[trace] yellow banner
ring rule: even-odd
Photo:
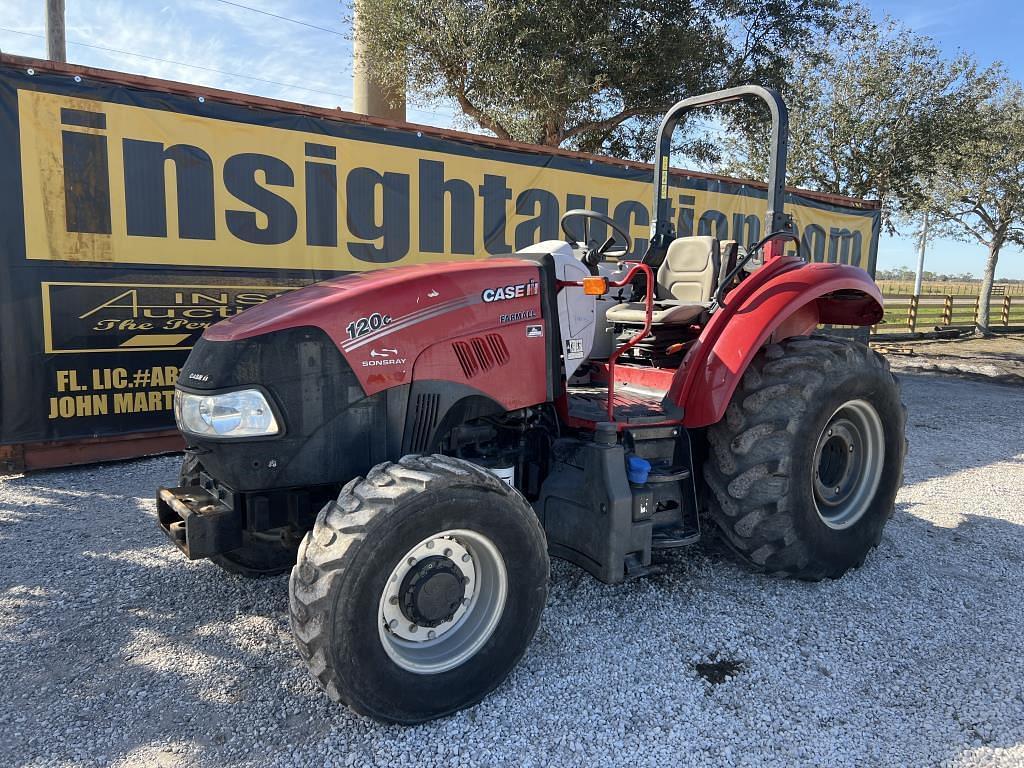
[[[18,91],[26,251],[27,259],[166,265],[363,271],[383,266],[501,254],[543,239],[559,238],[557,219],[567,208],[582,207],[605,211],[632,233],[638,256],[649,238],[650,181],[603,175],[600,162],[561,161],[587,170],[573,171],[536,164],[538,157],[464,144],[451,153],[417,148],[413,132],[381,130],[381,143],[40,92]],[[689,187],[717,186],[694,181],[670,189],[679,234],[708,233],[747,244],[759,236],[765,201],[730,183],[730,193]],[[793,215],[809,258],[868,266],[873,220],[872,213],[792,203],[786,210]]]

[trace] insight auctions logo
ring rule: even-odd
[[[363,126],[358,127],[343,120],[246,110],[244,123],[238,119],[240,108],[211,102],[186,108],[199,114],[174,111],[165,96],[135,91],[132,105],[36,91],[18,90],[26,258],[64,261],[305,270],[364,271],[395,263],[417,263],[511,253],[543,240],[559,239],[559,217],[568,209],[586,208],[604,213],[633,235],[635,257],[648,245],[650,184],[644,173],[583,161],[537,162],[545,154],[517,152]],[[671,187],[670,213],[679,234],[709,234],[746,243],[760,239],[764,200],[724,180],[712,188]],[[859,262],[872,233],[872,215],[791,205],[806,246],[814,260]],[[604,235],[599,227],[591,233],[599,242]]]

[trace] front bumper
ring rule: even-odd
[[[168,488],[162,486],[157,493],[157,512],[160,526],[175,545],[190,559],[201,559],[242,547],[242,522],[240,512],[234,507],[232,494],[210,482],[207,487],[203,485]]]
[[[336,498],[340,485],[335,483],[303,488],[287,488],[248,492],[238,492],[200,470],[197,485],[158,488],[157,509],[159,525],[171,541],[190,559],[207,558],[243,547],[243,531],[262,532],[286,528],[300,536],[312,528],[317,514],[326,503]]]

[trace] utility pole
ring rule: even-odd
[[[929,219],[928,212],[925,211],[920,235],[917,267],[913,295],[916,296],[921,296],[925,257],[929,225]]]
[[[400,121],[406,121],[406,97],[403,84],[401,91],[387,91],[373,75],[373,63],[369,59],[366,44],[360,31],[360,1],[353,2],[354,17],[353,24],[353,111],[370,116]]]
[[[58,62],[66,62],[65,15],[65,0],[45,0],[46,12],[46,29],[47,55],[50,60]]]

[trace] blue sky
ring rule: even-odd
[[[344,36],[343,6],[336,0],[237,0],[243,4],[333,30],[336,34],[280,20],[218,0],[67,0],[68,59],[76,63],[136,73],[330,107],[351,108],[351,48]],[[1024,4],[1016,0],[937,2],[926,0],[866,1],[876,15],[890,14],[922,33],[933,36],[950,55],[961,49],[972,52],[985,64],[1002,60],[1013,77],[1024,80],[1024,56],[1019,37],[1024,27]],[[43,0],[0,0],[0,26],[16,32],[0,30],[0,47],[4,52],[43,57]],[[980,275],[986,253],[981,245],[940,239],[929,246],[927,268],[937,272],[972,272]],[[914,266],[917,248],[911,237],[883,237],[879,248],[879,267]],[[409,109],[409,120],[434,125],[464,127],[450,108]],[[997,276],[1024,279],[1024,252],[1004,248]],[[81,43],[152,57],[145,58],[74,44]]]
[[[1018,0],[933,1],[923,0],[864,0],[877,17],[887,14],[901,20],[916,31],[934,37],[948,54],[953,55],[961,50],[973,53],[984,66],[1000,60],[1004,63],[1010,76],[1024,81],[1024,51],[1021,46],[1020,34],[1024,29],[1024,4]],[[983,245],[952,240],[938,240],[930,243],[926,259],[926,269],[948,273],[971,272],[980,276],[986,254]],[[879,267],[884,268],[902,266],[915,267],[917,258],[916,242],[909,238],[895,238],[882,236],[879,249]],[[1024,279],[1024,252],[1020,249],[1003,248],[996,277]]]

